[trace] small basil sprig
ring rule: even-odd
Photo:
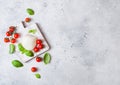
[[[36,73],[35,76],[37,78],[41,78],[41,75],[38,73]]]
[[[35,34],[37,31],[36,29],[32,29],[27,32]]]
[[[45,53],[44,56],[44,62],[45,64],[49,64],[51,60],[51,55],[49,53]]]
[[[12,63],[13,66],[17,68],[22,67],[23,67],[23,64],[18,60],[13,60]]]
[[[30,8],[26,8],[28,9],[26,10],[29,15],[34,15],[34,10]]]

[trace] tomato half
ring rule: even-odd
[[[10,26],[9,29],[10,32],[14,32],[15,30],[15,26]]]
[[[6,42],[6,43],[11,41],[8,39],[10,38],[4,38],[4,42]]]
[[[12,33],[9,31],[7,31],[6,34],[6,36],[11,36]]]

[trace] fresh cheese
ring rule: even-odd
[[[28,34],[26,35],[22,38],[22,42],[21,42],[24,48],[28,50],[33,50],[36,44],[37,37],[36,37],[32,35]]]

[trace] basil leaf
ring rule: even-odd
[[[14,44],[10,44],[9,47],[9,53],[12,54],[15,52],[15,45]]]
[[[30,50],[26,50],[20,42],[18,45],[18,47],[19,51],[23,54],[24,54],[29,57],[33,57],[34,55],[34,53]]]
[[[17,68],[22,67],[24,65],[18,60],[13,60],[12,63],[13,66]]]
[[[26,9],[28,10],[26,10],[29,15],[34,15],[34,10],[29,8]]]
[[[35,34],[37,31],[36,29],[32,29],[27,32]]]
[[[18,45],[19,52],[20,50],[23,55],[26,51],[26,50],[22,45],[20,42]]]
[[[45,53],[44,56],[44,62],[45,64],[49,64],[51,60],[51,55],[49,53]]]
[[[34,53],[32,51],[28,50],[26,50],[25,55],[29,57],[33,57],[34,55]]]
[[[36,78],[41,78],[41,75],[38,73],[35,74]]]
[[[23,44],[19,43],[18,46],[19,51],[24,51],[26,49],[21,45]]]

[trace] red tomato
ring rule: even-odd
[[[31,70],[32,72],[36,72],[37,70],[37,68],[36,67],[32,67]]]
[[[36,44],[41,44],[42,42],[42,40],[38,39],[36,40]]]
[[[40,49],[36,47],[32,50],[34,50],[34,52],[38,52]]]
[[[6,43],[11,41],[8,39],[10,38],[4,38],[4,42],[6,42]]]
[[[42,60],[42,58],[38,57],[36,57],[36,61],[39,62],[43,61]]]
[[[25,18],[25,20],[26,22],[30,22],[32,20],[29,18]]]
[[[37,44],[37,47],[40,49],[44,48],[44,45],[42,44]]]
[[[10,26],[9,29],[10,32],[14,32],[15,30],[15,26]]]
[[[15,33],[14,36],[14,38],[19,38],[19,33]]]
[[[16,39],[12,38],[11,41],[11,43],[15,43],[16,41]]]
[[[9,31],[7,33],[6,31],[6,36],[11,36],[12,33]]]

